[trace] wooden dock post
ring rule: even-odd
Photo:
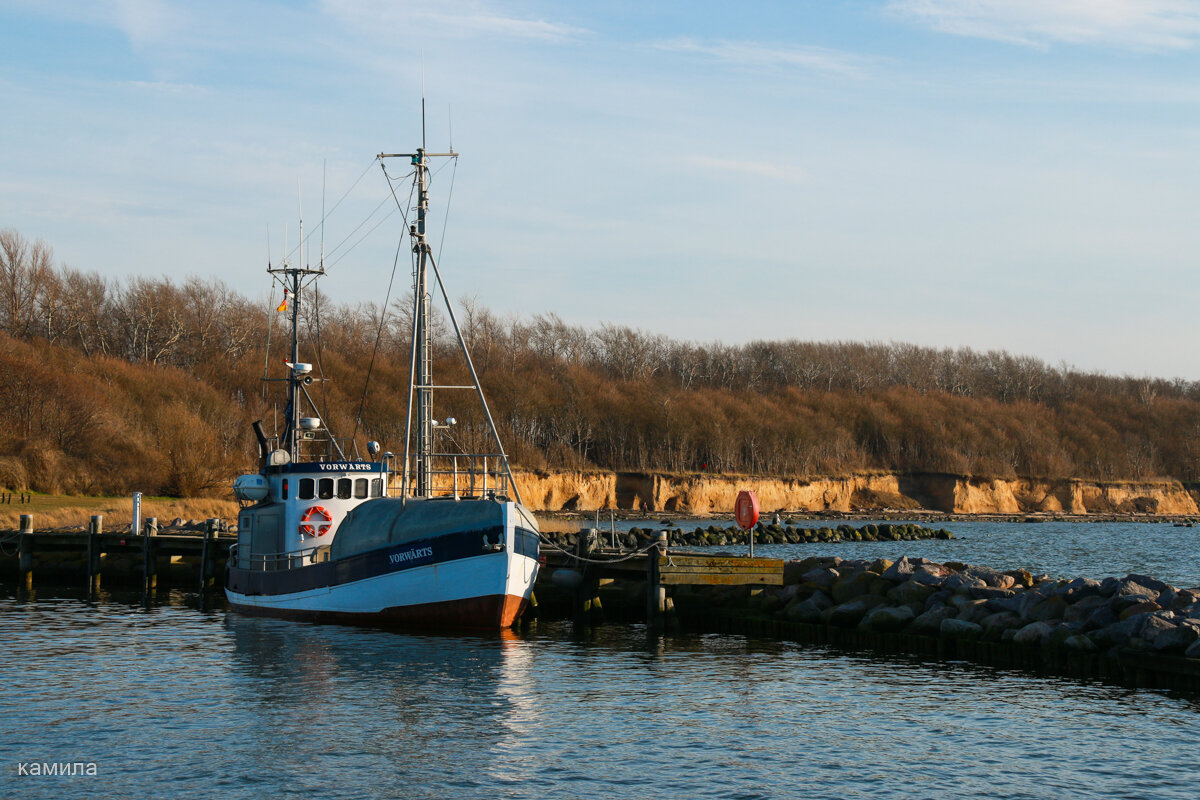
[[[218,518],[207,518],[201,552],[200,575],[200,591],[202,595],[212,583],[214,570],[213,563],[215,559],[217,534],[220,522]]]
[[[144,590],[149,591],[156,589],[157,581],[156,567],[157,559],[157,549],[154,540],[158,532],[157,517],[147,517],[144,524],[143,537],[143,556]]]
[[[653,627],[658,627],[663,624],[666,607],[666,598],[665,589],[662,584],[659,566],[660,558],[666,555],[667,549],[667,535],[664,530],[657,534],[655,545],[647,554],[647,577],[646,581],[647,619],[647,624]]]
[[[100,587],[101,544],[100,539],[103,532],[103,515],[92,515],[87,539],[86,568],[89,592],[97,591]]]
[[[31,514],[21,514],[18,542],[19,564],[19,569],[21,584],[28,591],[32,591],[33,567],[33,518]]]

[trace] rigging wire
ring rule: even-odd
[[[334,266],[346,257],[392,216],[397,212],[393,210],[382,218],[371,228],[356,242],[347,250],[340,255],[329,266]]]
[[[403,232],[398,242],[385,299],[380,311],[380,318],[375,341],[360,401],[360,407],[356,418],[354,430],[351,439],[354,439],[361,424],[367,393],[382,335],[382,331],[387,313],[400,251],[404,241],[404,234],[408,232],[407,209],[411,207],[412,195],[415,190],[415,183],[410,189],[407,206],[402,206],[394,190],[393,181],[387,172],[386,167],[381,160],[380,164],[385,178],[388,182],[389,189],[404,222]]]
[[[334,247],[329,251],[328,255],[331,256],[335,253],[352,237],[378,213],[386,203],[387,197],[384,198],[369,214]]]
[[[356,187],[371,169],[376,159],[372,160],[354,182],[321,219],[322,230],[326,219],[336,211],[337,209]],[[284,260],[296,254],[307,240],[317,232],[313,231],[299,243],[288,253],[284,256]]]

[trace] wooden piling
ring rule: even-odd
[[[20,528],[18,538],[19,567],[20,583],[28,591],[32,590],[33,570],[33,518],[31,514],[20,514]]]
[[[87,540],[86,567],[88,582],[89,592],[96,591],[100,588],[101,545],[100,538],[103,532],[103,515],[92,515]]]
[[[647,610],[646,614],[647,624],[653,627],[662,626],[666,609],[666,593],[661,581],[660,566],[660,558],[665,557],[667,550],[667,535],[665,531],[658,533],[654,548],[647,553],[647,567],[646,590]]]
[[[154,540],[158,532],[157,517],[149,517],[145,519],[143,534],[143,570],[144,590],[153,591],[157,585],[157,550]]]
[[[215,518],[208,518],[206,522],[204,537],[202,544],[200,568],[200,592],[204,593],[212,584],[215,571],[214,565],[216,550],[216,541],[220,520]]]

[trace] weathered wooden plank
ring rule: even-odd
[[[660,584],[665,585],[782,585],[783,581],[782,573],[775,574],[763,573],[696,573],[676,574],[663,572],[660,576]]]

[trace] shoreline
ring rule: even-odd
[[[939,511],[883,510],[878,512],[864,511],[845,512],[833,511],[778,511],[782,524],[790,520],[927,522],[997,522],[1017,524],[1035,524],[1051,522],[1090,523],[1127,523],[1170,524],[1188,527],[1200,524],[1200,514],[1134,514],[1112,513],[1077,514],[1043,512],[1007,514],[985,513],[948,513]],[[707,513],[660,511],[635,511],[627,509],[600,509],[600,527],[604,526],[610,513],[616,521],[657,521],[672,522],[684,520],[734,521],[733,512],[713,512]],[[584,522],[595,520],[595,512],[551,510],[535,511],[538,518],[559,521],[579,520]],[[760,522],[768,525],[775,512],[762,512]]]

